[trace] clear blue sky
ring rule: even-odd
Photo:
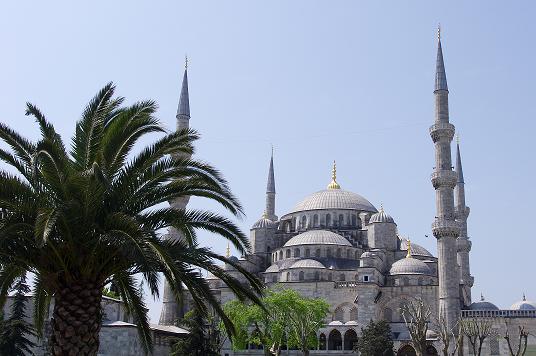
[[[135,1],[47,2],[13,1],[3,4],[0,14],[0,120],[35,139],[39,131],[24,114],[25,101],[36,103],[68,138],[86,102],[107,82],[113,80],[129,102],[150,98],[160,104],[159,118],[173,129],[185,53],[190,56],[191,125],[204,136],[198,144],[198,156],[221,168],[244,205],[248,216],[239,224],[247,231],[263,210],[270,144],[274,143],[277,190],[277,212],[280,216],[306,195],[324,188],[329,181],[331,161],[336,158],[341,187],[365,196],[378,207],[381,202],[397,221],[400,232],[435,253],[435,242],[429,228],[435,215],[434,192],[429,179],[434,163],[433,146],[427,130],[433,119],[433,90],[437,22],[442,23],[444,52],[450,93],[451,120],[461,135],[468,204],[471,208],[468,231],[473,242],[470,265],[475,278],[474,299],[481,293],[503,308],[520,299],[524,291],[530,299],[536,300],[534,279],[536,242],[534,234],[535,194],[534,140],[535,124],[534,18],[535,6],[531,1],[504,2],[500,1],[212,1]],[[206,234],[201,241],[223,254],[226,242]],[[160,307],[159,301],[149,301],[152,320],[156,322]],[[211,204],[195,199],[191,206],[214,208]]]

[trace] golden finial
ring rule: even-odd
[[[407,253],[406,258],[410,258],[412,257],[411,252],[411,242],[409,238],[407,240]]]
[[[189,59],[188,61],[188,57],[185,53],[185,69],[188,69]]]
[[[439,42],[441,39],[441,26],[439,22],[438,24],[437,32],[438,40]]]
[[[230,245],[228,241],[226,251],[226,256],[228,259],[231,255],[230,250]]]
[[[336,178],[336,162],[334,159],[333,163],[332,174],[332,179],[330,183],[327,188],[330,189],[340,189],[340,185],[337,183]]]

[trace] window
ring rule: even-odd
[[[294,251],[294,257],[300,257],[300,250],[299,248],[295,248]]]
[[[329,226],[327,227],[331,226],[331,216],[332,215],[328,214],[326,216],[326,226]]]
[[[299,280],[302,281],[304,280],[304,271],[300,271],[299,274]]]
[[[313,217],[313,225],[314,227],[318,227],[319,225],[319,219],[317,214],[316,213]]]
[[[310,257],[310,249],[308,248],[306,249],[305,250],[305,257]]]

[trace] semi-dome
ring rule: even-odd
[[[393,218],[388,214],[384,212],[383,206],[381,206],[379,212],[376,213],[371,216],[369,220],[369,223],[395,223]]]
[[[419,245],[412,242],[411,243],[411,254],[416,256],[420,256],[433,257],[433,255],[427,250],[423,247]],[[408,247],[408,240],[404,238],[400,237],[399,236],[400,244],[400,250],[403,251],[407,251]]]
[[[268,273],[272,273],[279,272],[279,266],[276,264],[275,264],[271,265],[271,266],[267,268],[265,272]]]
[[[431,271],[429,267],[422,261],[411,257],[407,257],[397,261],[393,263],[390,270],[390,275],[431,275]]]
[[[471,303],[469,306],[470,311],[471,310],[499,310],[499,308],[494,304],[485,300],[484,296],[481,293],[481,297],[480,301]]]
[[[377,212],[377,209],[365,198],[358,194],[348,191],[340,189],[327,189],[316,192],[310,195],[297,204],[292,211],[293,212],[316,210],[337,209],[354,210],[372,212]]]
[[[265,212],[261,218],[256,222],[254,224],[252,227],[252,229],[270,228],[274,228],[276,227],[276,223],[268,218],[266,212]]]
[[[324,269],[325,267],[323,264],[318,261],[311,259],[304,259],[296,262],[290,267],[291,269],[302,268],[319,268]]]
[[[284,246],[285,247],[300,245],[333,245],[352,246],[348,240],[342,236],[337,234],[330,231],[322,230],[310,230],[295,236],[286,242]]]
[[[512,310],[536,310],[536,303],[531,301],[527,301],[525,295],[523,295],[523,299],[522,300],[518,302],[513,304],[510,308]]]

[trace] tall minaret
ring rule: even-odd
[[[473,285],[473,278],[470,273],[469,253],[471,249],[471,242],[469,239],[467,232],[467,221],[470,211],[469,207],[465,204],[465,193],[463,171],[460,151],[459,138],[457,140],[457,151],[456,164],[457,182],[455,190],[456,206],[456,220],[458,221],[460,228],[460,233],[457,242],[457,254],[458,264],[460,268],[460,283],[463,289],[464,304],[468,306],[471,302],[471,288]]]
[[[451,145],[455,130],[454,126],[449,121],[448,96],[448,89],[444,65],[439,28],[438,29],[438,44],[436,68],[435,88],[434,92],[435,98],[435,123],[430,128],[430,134],[435,147],[435,156],[436,166],[430,179],[436,192],[436,216],[432,228],[433,235],[437,240],[438,260],[439,296],[439,312],[445,317],[448,328],[452,330],[460,313],[459,284],[460,280],[457,265],[457,251],[456,240],[460,232],[458,224],[455,220],[454,191],[457,181],[457,173],[452,170]]]
[[[273,165],[273,147],[269,166],[269,170],[267,183],[266,198],[266,204],[265,211],[268,219],[277,222],[278,218],[275,214],[275,197],[276,193],[275,186],[274,170]]]
[[[180,316],[181,309],[178,304],[176,299],[166,280],[164,283],[163,302],[159,323],[161,325],[174,325]],[[176,117],[177,122],[176,123],[177,131],[189,128],[190,113],[188,87],[188,78],[187,74],[188,66],[188,59],[186,58],[181,92]],[[170,207],[177,209],[185,209],[190,197],[186,196],[170,201]],[[168,233],[168,237],[172,239],[178,239],[181,237],[176,229],[169,229]]]

